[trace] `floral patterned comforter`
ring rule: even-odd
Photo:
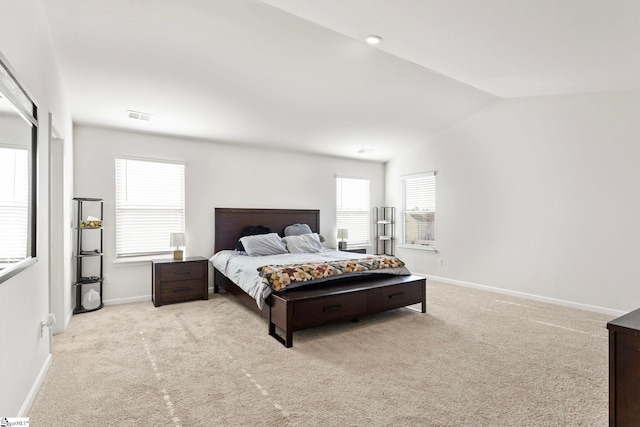
[[[293,284],[303,282],[351,273],[366,272],[375,272],[379,270],[404,267],[404,262],[395,257],[385,256],[374,256],[365,258],[340,260],[328,262],[315,262],[298,264],[282,265],[266,265],[258,268],[258,272],[263,282],[269,286],[275,291],[280,291]]]

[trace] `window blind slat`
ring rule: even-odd
[[[174,249],[169,246],[169,233],[184,232],[184,164],[124,159],[116,159],[116,256],[120,257],[167,253]]]

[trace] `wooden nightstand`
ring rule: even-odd
[[[362,248],[356,248],[352,249],[344,249],[340,251],[346,252],[357,253],[366,254],[366,249]]]
[[[160,306],[164,304],[181,302],[198,299],[208,299],[208,260],[203,257],[189,257],[184,260],[152,260],[152,301],[156,307]]]

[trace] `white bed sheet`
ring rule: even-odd
[[[256,300],[258,307],[262,308],[265,299],[271,292],[271,288],[262,281],[257,269],[262,266],[306,263],[311,262],[326,262],[347,259],[365,258],[373,256],[369,254],[360,254],[327,249],[317,253],[289,253],[276,255],[260,256],[251,257],[232,250],[223,250],[213,255],[210,260],[214,267]],[[405,267],[378,270],[376,273],[396,275],[406,275],[410,274],[409,270]],[[313,282],[317,283],[324,280],[320,279]],[[338,277],[350,277],[346,274]]]

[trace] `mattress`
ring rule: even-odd
[[[228,278],[255,300],[260,309],[263,305],[265,300],[273,290],[259,273],[258,268],[268,265],[286,265],[321,262],[328,262],[352,259],[365,259],[373,255],[346,252],[327,249],[320,252],[312,253],[291,253],[262,256],[250,256],[234,250],[225,250],[218,252],[211,257],[210,261],[217,270]],[[372,274],[409,275],[410,271],[405,266],[394,268],[387,268],[379,270],[347,273],[336,276],[320,278],[298,284],[296,286],[326,282],[341,278],[364,276]],[[286,289],[294,288],[290,286]]]

